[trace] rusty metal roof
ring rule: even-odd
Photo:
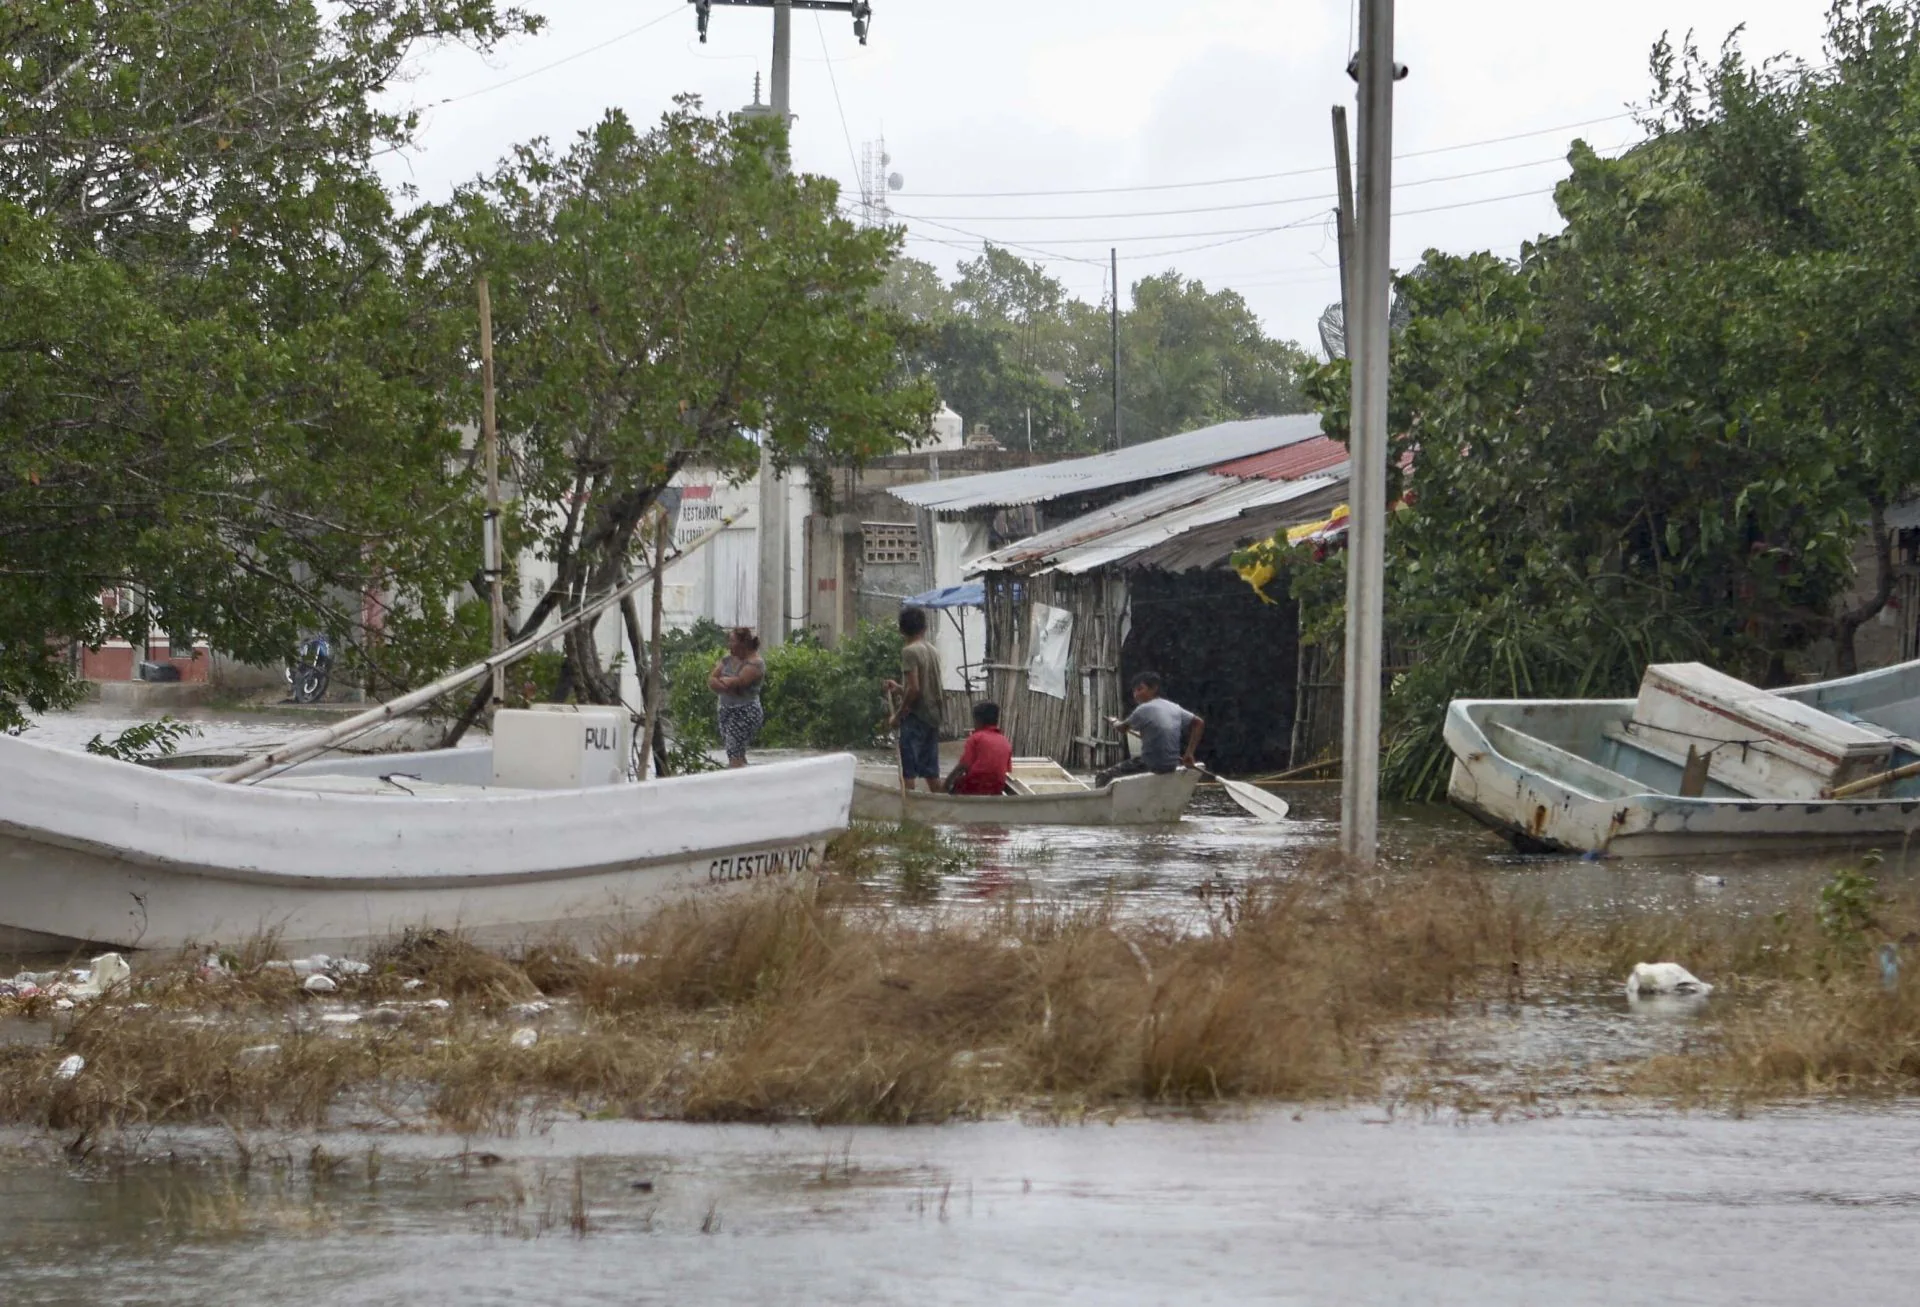
[[[1347,445],[1326,436],[1321,435],[1263,453],[1225,463],[1212,469],[1214,473],[1225,476],[1287,481],[1294,480],[1323,471],[1349,461]]]
[[[937,513],[958,513],[980,508],[1014,506],[1167,478],[1321,439],[1319,416],[1308,414],[1228,422],[1102,454],[1037,466],[895,487],[889,492],[905,503]]]

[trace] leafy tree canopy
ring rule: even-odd
[[[741,478],[755,470],[763,435],[778,466],[807,468],[815,488],[831,490],[829,469],[896,449],[902,436],[927,431],[935,401],[930,384],[901,376],[898,363],[906,320],[875,293],[901,241],[897,229],[861,229],[838,215],[834,182],[780,170],[781,128],[767,121],[707,116],[688,98],[644,134],[616,110],[564,150],[535,141],[430,216],[430,244],[449,302],[469,303],[473,278],[484,271],[493,287],[499,420],[521,496],[523,526],[559,577],[524,625],[610,587],[632,567],[643,517],[676,472],[693,463]],[[599,702],[617,700],[584,629],[568,645],[576,682]]]
[[[454,520],[443,323],[423,312],[404,229],[369,164],[375,153],[407,142],[414,121],[374,107],[405,58],[425,44],[459,40],[484,48],[535,21],[482,0],[119,0],[111,5],[15,0],[0,9],[0,631],[0,725],[70,694],[59,641],[136,634],[149,618],[249,659],[277,660],[306,628],[358,626],[373,596],[398,602],[386,629],[410,655],[441,663],[450,630],[438,608],[472,524]],[[97,600],[104,587],[139,584],[149,610],[111,616]],[[412,673],[398,656],[380,670],[401,680]]]
[[[892,264],[880,297],[930,328],[913,359],[915,370],[936,382],[942,398],[972,426],[985,426],[1010,447],[1024,447],[1030,425],[1035,449],[1075,453],[1110,446],[1113,429],[1111,325],[1108,309],[1075,299],[1040,265],[989,244],[978,258],[962,261],[950,286],[925,262],[902,258]],[[1122,436],[1130,445],[1232,418],[1306,411],[1308,404],[1302,385],[1314,362],[1299,346],[1269,337],[1237,291],[1211,291],[1197,281],[1169,272],[1137,281],[1120,321]]]
[[[1524,249],[1518,260],[1434,254],[1400,284],[1413,316],[1394,344],[1390,401],[1396,453],[1413,456],[1412,503],[1390,519],[1388,563],[1390,627],[1417,656],[1390,699],[1387,783],[1409,794],[1436,794],[1447,774],[1438,728],[1447,699],[1462,696],[1606,696],[1631,694],[1646,662],[1696,657],[1771,684],[1824,661],[1852,670],[1854,631],[1883,607],[1893,584],[1884,509],[1920,483],[1920,353],[1920,4],[1841,1],[1830,12],[1826,66],[1749,63],[1731,40],[1715,59],[1663,41],[1655,48],[1648,144],[1611,161],[1576,143],[1557,201],[1567,228]],[[1295,567],[1295,593],[1312,594],[1321,631],[1337,631],[1342,585],[1275,543],[1260,551]],[[1336,430],[1346,423],[1347,372],[1341,363],[1317,372],[1312,387]],[[1854,597],[1853,548],[1864,532],[1880,549],[1864,602]]]

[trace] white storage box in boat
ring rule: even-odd
[[[631,741],[631,720],[626,710],[618,707],[557,705],[541,705],[529,710],[502,710],[496,714],[492,730],[493,785],[501,788],[551,790],[586,788],[621,783],[627,779]]]
[[[1629,728],[1636,741],[1684,764],[1689,747],[1709,755],[1708,775],[1739,792],[1758,798],[1819,799],[1834,788],[1888,769],[1892,746],[1886,736],[1843,720],[1804,703],[1778,696],[1696,663],[1648,666]]]

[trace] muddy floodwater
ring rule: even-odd
[[[0,1134],[0,1304],[1097,1303],[1720,1304],[1920,1301],[1920,1107],[1812,1103],[1739,1113],[1673,1111],[1602,1093],[1608,1068],[1686,1045],[1698,1028],[1696,1007],[1630,1003],[1614,979],[1480,1008],[1411,1032],[1453,1083],[1507,1103],[1498,1113],[1281,1107],[1203,1117],[1132,1115],[1105,1121],[998,1120],[934,1127],[813,1129],[560,1119],[503,1138],[368,1132],[247,1139],[242,1167],[231,1135],[213,1131],[154,1133],[126,1161],[72,1160],[45,1134]],[[1205,924],[1258,876],[1284,876],[1333,845],[1338,797],[1330,786],[1288,789],[1295,820],[1277,828],[1245,821],[1218,790],[1205,790],[1177,828],[951,831],[966,857],[929,879],[881,865],[916,909],[963,912],[1008,901],[1113,904],[1126,913]],[[1383,873],[1414,876],[1439,858],[1465,862],[1562,913],[1594,918],[1701,908],[1749,916],[1808,901],[1845,857],[1628,861],[1523,858],[1455,812],[1428,806],[1386,811]],[[209,722],[200,748],[280,738],[296,722]],[[74,748],[115,721],[49,718],[49,740]],[[1896,848],[1879,873],[1895,886],[1914,876]]]
[[[280,1163],[259,1156],[249,1177],[165,1161],[100,1175],[23,1161],[0,1170],[0,1295],[10,1304],[506,1304],[541,1303],[962,1304],[1155,1303],[1785,1304],[1913,1302],[1913,1250],[1920,1220],[1920,1114],[1779,1111],[1751,1119],[1625,1115],[1472,1122],[1391,1119],[1378,1112],[1316,1112],[1048,1127],[1002,1121],[925,1129],[780,1129],[617,1123],[560,1126],[543,1135],[469,1145],[442,1139],[384,1139],[370,1165],[365,1138],[322,1138],[332,1169],[316,1179],[306,1147]]]

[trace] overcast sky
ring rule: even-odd
[[[1119,246],[1121,284],[1167,269],[1242,292],[1272,332],[1312,345],[1317,314],[1338,292],[1328,199],[1333,184],[1328,106],[1350,98],[1351,0],[876,0],[871,45],[860,48],[845,14],[795,14],[795,162],[836,178],[856,201],[862,153],[881,136],[905,185],[890,202],[912,234],[908,252],[948,269],[987,236],[1044,260],[1071,292],[1096,303],[1105,295],[1107,248]],[[1626,0],[1580,5],[1523,0],[1402,0],[1396,54],[1412,71],[1396,94],[1394,260],[1406,268],[1427,249],[1516,251],[1520,242],[1559,226],[1549,195],[1574,137],[1611,152],[1639,137],[1627,110],[1647,97],[1647,51],[1663,30],[1692,31],[1710,49],[1741,23],[1748,54],[1818,57],[1825,0]],[[771,51],[771,11],[715,6],[709,45],[699,45],[687,0],[522,0],[550,20],[544,33],[486,57],[456,49],[422,59],[396,97],[426,112],[418,150],[387,162],[388,176],[436,200],[534,135],[566,141],[616,104],[644,123],[688,91],[715,108],[745,105]]]

